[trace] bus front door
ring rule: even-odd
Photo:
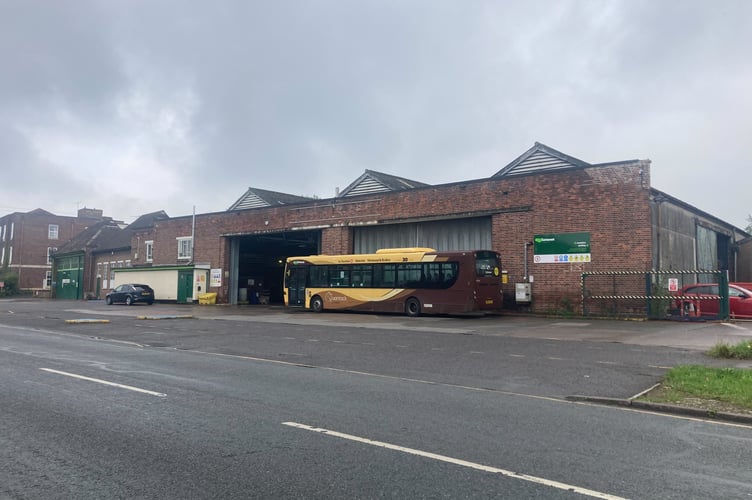
[[[306,285],[307,267],[299,266],[301,267],[293,267],[289,269],[289,276],[287,277],[288,295],[288,305],[301,307],[305,306],[305,291]]]

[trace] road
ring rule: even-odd
[[[178,319],[171,309],[41,301],[0,301],[0,498],[752,498],[752,427],[566,401],[572,394],[629,398],[656,383],[670,365],[709,361],[696,349],[584,340],[550,340],[568,329],[591,330],[589,336],[604,336],[609,329],[639,329],[602,323],[601,332],[549,320],[527,322],[508,318],[405,318],[341,314],[323,315],[278,313],[246,314],[234,309],[196,319]],[[66,319],[81,318],[109,319],[110,323],[67,324]],[[162,320],[139,319],[139,315],[167,313]]]

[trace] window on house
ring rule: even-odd
[[[145,261],[148,262],[152,262],[153,260],[153,241],[146,241],[145,244]]]
[[[46,275],[44,287],[45,289],[49,289],[51,287],[52,279],[52,272],[53,271],[50,270],[46,271]]]
[[[49,224],[48,227],[48,239],[57,240],[58,238],[59,226],[55,224]]]
[[[192,259],[192,237],[184,237],[182,238],[177,238],[178,246],[178,259]]]
[[[0,267],[4,266],[5,264],[5,248],[3,245],[0,259]]]
[[[13,248],[11,245],[9,248],[9,251],[8,261],[7,263],[9,267],[12,264]]]
[[[6,235],[7,225],[3,225],[1,231],[0,229],[0,233],[2,236],[2,241],[4,242],[6,239]]]
[[[57,251],[57,247],[47,247],[47,264],[50,265],[53,263],[53,258],[52,256],[55,251]]]
[[[9,240],[13,241],[14,229],[14,222],[12,222],[11,225]]]

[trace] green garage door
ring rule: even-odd
[[[65,257],[57,260],[56,291],[56,297],[60,299],[77,300],[83,299],[83,278],[84,274],[83,263],[83,256],[77,256]]]

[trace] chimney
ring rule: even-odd
[[[103,210],[99,209],[89,209],[85,207],[78,210],[78,217],[82,218],[103,219]]]

